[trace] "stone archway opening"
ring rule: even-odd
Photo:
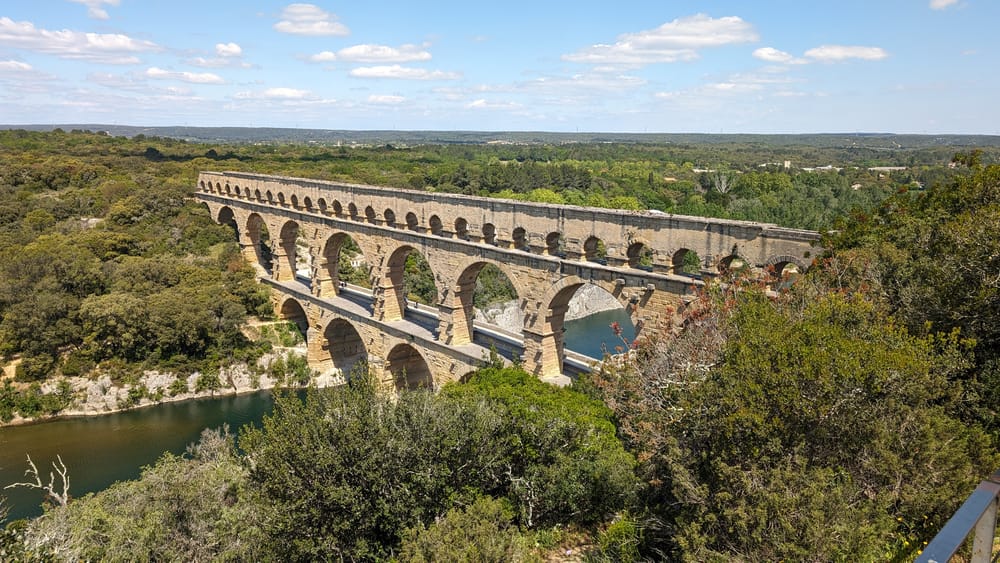
[[[391,209],[386,208],[383,213],[385,225],[392,228],[396,228],[396,219],[395,212]]]
[[[672,256],[672,265],[673,273],[680,275],[691,276],[699,276],[702,268],[701,259],[697,253],[692,250],[681,248]]]
[[[799,277],[801,273],[799,266],[795,262],[789,261],[780,261],[768,267],[766,271],[768,282],[772,289],[779,290],[783,290],[789,288]]]
[[[429,220],[429,225],[431,234],[435,236],[442,236],[443,230],[443,225],[441,219],[436,215],[432,215]]]
[[[720,275],[728,277],[739,276],[750,272],[750,264],[738,255],[734,254],[723,258],[717,263],[717,268]]]
[[[437,331],[436,310],[440,294],[437,287],[432,269],[424,256],[412,246],[404,245],[394,251],[386,262],[383,283],[388,282],[383,288],[383,320],[394,320],[402,318],[409,318],[433,331]],[[432,313],[433,319],[424,313]]]
[[[419,231],[419,221],[415,213],[411,212],[408,212],[405,217],[406,225],[407,229],[411,231]]]
[[[469,236],[468,223],[466,219],[460,217],[455,220],[454,227],[454,231],[456,239],[465,240],[469,240]]]
[[[430,368],[425,360],[413,345],[403,343],[395,345],[388,355],[385,368],[397,391],[410,390],[432,390],[434,386]]]
[[[322,369],[328,361],[330,366],[338,370],[345,378],[350,376],[355,367],[367,361],[367,351],[362,338],[356,328],[348,320],[338,318],[331,321],[326,327],[323,334],[323,342],[326,349],[326,354],[319,358],[319,364]]]
[[[451,309],[451,324],[448,343],[459,344],[474,342],[488,348],[495,347],[500,355],[512,360],[523,355],[523,337],[524,315],[518,293],[508,275],[497,265],[487,262],[477,262],[468,266],[459,275],[455,286],[449,296],[450,301],[446,310]]]
[[[359,246],[352,237],[346,233],[336,233],[327,239],[324,245],[317,269],[318,295],[322,297],[328,297],[339,294],[344,285],[349,284],[371,290],[370,268]]]
[[[305,311],[299,302],[295,299],[291,298],[286,298],[278,310],[278,319],[286,321],[292,324],[301,337],[301,341],[308,343],[308,318]]]
[[[552,232],[547,235],[546,240],[546,254],[551,256],[566,257],[564,237],[561,232]]]
[[[482,226],[483,242],[490,245],[497,245],[497,234],[495,224],[487,223]]]
[[[239,241],[239,228],[232,209],[227,206],[224,206],[219,210],[217,222],[221,225],[228,227],[233,231],[234,236],[234,240]]]
[[[641,242],[634,242],[627,248],[627,256],[629,267],[640,269],[646,271],[653,271],[653,251],[649,246]]]
[[[590,236],[584,243],[583,247],[585,260],[592,262],[598,263],[603,265],[607,265],[607,249],[603,240],[595,236]]]
[[[259,214],[254,213],[249,216],[247,223],[247,234],[250,239],[252,248],[252,255],[248,256],[257,265],[269,276],[273,276],[273,255],[271,245],[271,239],[266,225]]]
[[[513,247],[518,250],[531,251],[528,247],[526,230],[522,227],[516,227],[512,232],[512,237]]]
[[[377,224],[377,214],[372,206],[367,206],[364,212],[366,221],[371,224]]]

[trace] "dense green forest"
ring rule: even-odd
[[[126,372],[152,366],[181,370],[234,362],[261,352],[237,330],[249,314],[268,315],[264,300],[228,232],[188,198],[199,170],[241,170],[540,200],[639,206],[772,221],[789,226],[832,228],[813,267],[777,295],[738,273],[725,284],[712,284],[682,312],[684,330],[637,344],[635,355],[558,390],[517,371],[489,364],[467,383],[449,385],[436,395],[413,391],[386,398],[359,370],[347,387],[282,398],[262,428],[234,437],[211,431],[184,456],[167,455],[136,480],[53,507],[37,520],[12,523],[0,534],[0,558],[7,560],[277,560],[534,561],[570,549],[592,561],[910,560],[979,481],[999,466],[1000,396],[1000,170],[993,153],[964,153],[950,167],[938,148],[912,152],[908,169],[881,173],[867,168],[885,162],[833,161],[842,171],[809,171],[759,163],[786,160],[780,147],[637,145],[338,147],[291,145],[205,145],[158,138],[124,138],[88,133],[0,131],[0,354],[21,357],[17,387],[5,382],[0,408],[55,408],[59,397],[41,398],[25,384],[61,373]]]

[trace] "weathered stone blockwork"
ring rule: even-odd
[[[804,271],[819,237],[817,233],[756,223],[638,212],[531,203],[251,174],[203,172],[199,177],[197,198],[208,205],[216,221],[233,225],[248,261],[261,264],[262,231],[269,233],[273,267],[260,275],[271,282],[295,282],[296,239],[306,239],[312,267],[308,313],[311,331],[322,337],[330,318],[343,318],[356,332],[371,363],[404,364],[413,359],[411,352],[393,352],[394,341],[386,336],[387,327],[406,315],[407,304],[401,290],[403,261],[410,250],[418,250],[430,264],[439,293],[436,306],[438,326],[432,345],[425,342],[420,348],[436,382],[457,378],[468,364],[464,358],[450,363],[445,357],[462,358],[461,348],[472,341],[472,294],[479,271],[488,263],[499,267],[514,284],[524,316],[524,366],[541,377],[560,373],[563,359],[562,327],[567,302],[583,283],[596,284],[615,296],[632,316],[640,336],[668,324],[684,296],[701,283],[697,276],[679,275],[683,254],[695,251],[702,264],[701,276],[713,275],[737,261],[759,270],[780,269],[791,263]],[[333,311],[327,301],[338,293],[337,265],[341,243],[349,236],[361,247],[373,286],[374,308],[368,316]],[[310,340],[310,361],[330,361],[329,343],[318,337]],[[276,291],[288,294],[287,284],[271,283]],[[336,337],[344,339],[345,327]]]

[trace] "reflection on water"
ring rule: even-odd
[[[238,396],[202,399],[167,404],[97,417],[73,418],[25,426],[0,428],[0,488],[14,482],[25,481],[26,454],[30,454],[46,483],[51,464],[59,454],[67,466],[71,483],[70,494],[75,497],[104,489],[115,481],[138,478],[142,466],[152,464],[166,451],[181,454],[188,444],[196,441],[203,428],[217,428],[227,423],[234,432],[247,423],[259,425],[264,414],[270,412],[273,403],[270,391]],[[11,512],[9,520],[41,514],[42,492],[34,489],[17,488],[0,491],[0,495],[7,497]]]
[[[565,323],[564,345],[569,349],[596,359],[602,359],[605,351],[612,354],[618,353],[616,347],[626,347],[622,339],[616,336],[610,326],[614,322],[618,322],[622,330],[622,337],[630,343],[635,339],[635,332],[631,319],[625,310],[621,308],[602,312],[579,319],[569,321]]]

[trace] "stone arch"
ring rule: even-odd
[[[225,185],[224,189],[224,193],[227,195],[232,195],[231,192],[231,187],[229,183],[227,182]]]
[[[769,268],[771,270],[779,273],[789,266],[794,265],[800,273],[804,272],[809,268],[809,264],[798,257],[789,255],[777,255],[769,258],[764,264],[765,268]]]
[[[696,275],[700,274],[701,268],[701,258],[695,251],[685,248],[680,248],[672,255],[671,262],[672,269],[674,274],[683,275]]]
[[[237,198],[242,196],[241,188],[237,185],[235,185],[233,189],[234,194]]]
[[[334,215],[339,217],[343,215],[344,211],[341,202],[338,200],[333,200],[332,206],[332,211]]]
[[[290,199],[290,203],[292,207],[296,209],[300,209],[299,202],[299,200],[296,194],[291,194]]]
[[[516,227],[512,232],[512,243],[514,248],[520,250],[529,251],[527,243],[527,231],[522,227]]]
[[[491,223],[487,223],[482,226],[483,241],[487,244],[493,245],[497,245],[497,234],[495,225]]]
[[[750,263],[737,254],[731,254],[718,260],[716,268],[720,275],[733,275],[750,267],[751,267]]]
[[[204,192],[207,191],[206,183],[202,180],[200,180],[199,183],[199,189]]]
[[[629,245],[626,252],[629,267],[650,271],[653,271],[653,250],[646,243],[639,241],[635,241]]]
[[[417,348],[407,343],[400,343],[393,347],[387,356],[385,368],[388,376],[390,376],[397,391],[424,389],[433,389],[434,385],[433,378],[428,363]]]
[[[451,285],[447,297],[447,302],[441,314],[442,323],[441,332],[447,335],[446,342],[453,345],[471,343],[474,339],[475,299],[477,284],[480,274],[488,267],[496,268],[506,279],[513,289],[514,293],[513,298],[520,303],[520,297],[525,293],[514,284],[515,277],[506,264],[474,258],[460,265],[459,273]],[[521,321],[519,328],[513,332],[519,333],[523,332],[523,311],[520,311]],[[450,321],[450,326],[444,326]],[[445,318],[450,314],[450,319]]]
[[[360,220],[357,206],[353,202],[348,205],[348,214],[350,218],[355,221],[359,221]]]
[[[277,197],[277,201],[278,205],[282,206],[286,206],[287,204],[286,198],[283,192],[278,192]]]
[[[364,213],[365,214],[365,218],[368,223],[375,224],[377,221],[377,215],[373,207],[369,205],[370,206],[366,206]]]
[[[408,212],[405,218],[407,229],[411,231],[418,231],[419,227],[419,221],[415,213],[411,212]]]
[[[314,211],[313,207],[313,203],[310,197],[307,196],[303,198],[303,206],[306,211],[310,212]]]
[[[345,319],[333,316],[323,329],[321,343],[321,350],[319,354],[311,353],[310,360],[321,367],[331,364],[335,368],[340,370],[344,377],[348,377],[355,366],[360,362],[366,361],[368,354],[364,341],[359,332],[351,322]]]
[[[391,227],[396,227],[396,218],[395,213],[392,209],[388,208],[383,211],[383,215],[386,226]]]
[[[216,182],[215,185],[213,192],[221,194],[222,192],[222,186],[220,182]]]
[[[443,225],[441,219],[436,215],[432,215],[429,220],[429,226],[431,234],[435,236],[442,236],[443,230]]]
[[[549,233],[546,237],[546,245],[545,254],[553,256],[558,256],[565,257],[565,250],[564,239],[562,233],[557,231]]]
[[[217,223],[230,227],[234,232],[235,236],[235,240],[239,241],[240,234],[240,230],[233,211],[229,206],[222,206],[218,211],[216,219]]]
[[[391,253],[385,261],[381,279],[381,291],[382,295],[381,312],[377,312],[378,319],[385,321],[397,320],[405,317],[408,306],[408,292],[412,292],[416,289],[431,290],[427,293],[434,293],[433,302],[425,305],[434,308],[440,301],[440,293],[433,270],[429,263],[421,271],[426,269],[434,285],[433,289],[407,287],[406,278],[406,264],[411,254],[416,254],[426,262],[426,258],[416,247],[406,244],[402,244]]]
[[[326,215],[328,214],[328,205],[326,199],[321,197],[322,198],[318,198],[316,203],[318,209],[321,214]]]
[[[582,257],[587,261],[603,264],[607,265],[607,248],[603,240],[595,236],[591,236],[584,241]]]
[[[259,189],[255,189],[253,198],[258,202],[262,201],[262,195]]]
[[[358,251],[365,259],[365,263],[368,263],[363,250],[349,234],[344,232],[338,232],[330,236],[324,244],[316,272],[317,280],[317,295],[324,297],[330,297],[339,293],[341,281],[340,262],[341,252],[345,245],[352,241],[358,247]]]
[[[286,221],[283,225],[280,231],[277,249],[276,266],[274,274],[274,278],[278,281],[294,281],[296,272],[296,242],[299,232],[299,225],[294,221]]]
[[[285,297],[277,311],[277,315],[279,319],[294,323],[302,335],[304,340],[308,343],[308,329],[309,327],[308,316],[305,309],[299,301],[292,297]]]
[[[271,275],[273,271],[273,254],[269,232],[265,222],[259,214],[255,213],[251,213],[248,217],[246,225],[246,232],[251,244],[250,252],[245,253],[246,258],[256,264],[265,271],[267,275]]]
[[[275,200],[273,193],[269,190],[268,190],[265,195],[265,198],[268,204],[274,204]]]
[[[455,238],[463,240],[469,240],[468,221],[462,217],[458,217],[454,223],[454,228]]]

